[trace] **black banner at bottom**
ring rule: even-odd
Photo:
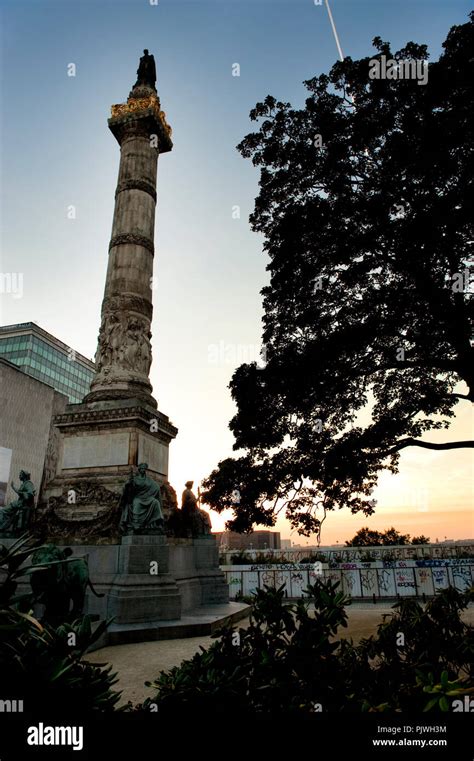
[[[34,718],[18,713],[0,713],[0,761],[20,761],[24,759],[97,760],[130,756],[136,761],[149,757],[156,758],[170,752],[191,752],[195,755],[206,748],[212,758],[219,750],[231,755],[242,753],[254,758],[257,751],[282,751],[281,742],[286,741],[299,753],[309,747],[316,758],[323,749],[334,751],[331,757],[341,759],[345,753],[359,757],[398,759],[412,758],[416,754],[418,759],[450,759],[472,761],[473,722],[471,713],[427,715],[385,714],[321,714],[308,718],[296,718],[290,715],[260,716],[254,714],[180,715],[164,716],[157,714],[130,713],[90,716],[47,717],[38,715]]]

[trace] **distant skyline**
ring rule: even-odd
[[[160,0],[156,7],[145,0],[3,0],[1,7],[1,63],[0,208],[1,272],[22,275],[22,294],[0,293],[0,324],[32,321],[89,358],[95,355],[120,149],[106,125],[112,103],[126,102],[143,49],[148,48],[157,61],[157,90],[173,132],[174,151],[159,158],[154,300],[152,385],[160,408],[180,430],[170,449],[170,481],[180,496],[185,481],[192,478],[196,485],[224,458],[232,454],[233,438],[227,426],[235,411],[227,385],[239,361],[257,358],[261,344],[261,289],[268,280],[261,236],[251,233],[248,221],[258,187],[259,172],[234,149],[254,127],[247,114],[267,93],[300,107],[306,98],[303,80],[328,70],[339,57],[325,8],[309,0]],[[329,515],[324,524],[322,543],[345,542],[363,525],[382,530],[392,525],[405,533],[466,539],[474,535],[472,504],[473,451],[457,450],[438,452],[411,448],[401,454],[399,475],[383,474],[374,496],[378,503],[374,517],[352,516],[347,509]],[[379,35],[397,49],[410,40],[427,44],[431,57],[436,59],[451,25],[465,23],[472,5],[462,0],[400,0],[395,4],[372,0],[330,0],[344,54],[356,58],[372,53],[372,37]],[[462,401],[450,430],[430,432],[430,441],[471,438],[473,417],[468,404]],[[281,518],[275,527],[286,538],[305,544]],[[225,518],[211,512],[213,530],[222,530]],[[234,63],[240,65],[240,76],[231,76]],[[67,76],[70,63],[75,65],[75,76]]]

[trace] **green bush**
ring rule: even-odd
[[[253,596],[251,595],[245,595],[239,590],[235,596],[235,602],[244,603],[250,606],[253,602]]]
[[[311,564],[317,562],[321,562],[325,563],[328,562],[328,558],[326,554],[321,552],[317,552],[304,557],[298,562],[302,564]]]
[[[142,705],[145,710],[151,702],[158,704],[160,714],[187,711],[200,713],[247,712],[263,714],[288,713],[303,714],[318,711],[444,711],[452,699],[473,691],[474,648],[471,629],[460,620],[460,613],[467,605],[472,593],[463,594],[453,589],[444,590],[424,608],[414,600],[402,600],[394,606],[394,614],[378,627],[377,635],[365,639],[356,647],[351,640],[337,637],[339,628],[347,625],[346,606],[350,600],[333,583],[318,580],[306,590],[308,596],[291,605],[286,604],[283,589],[266,588],[256,592],[249,628],[228,628],[218,633],[216,642],[168,672],[162,672],[154,682],[147,683],[157,694]]]
[[[92,711],[113,711],[121,695],[111,689],[118,681],[110,666],[104,668],[81,660],[85,652],[104,632],[108,622],[102,622],[92,634],[90,619],[86,616],[54,628],[37,620],[32,614],[33,595],[26,593],[15,597],[18,581],[23,577],[27,577],[32,567],[22,565],[39,545],[25,536],[8,549],[0,544],[0,667],[2,698],[23,699],[25,712],[31,711],[36,714],[40,707],[45,713],[75,715]]]
[[[247,565],[255,563],[255,560],[249,555],[242,551],[234,555],[232,555],[228,563],[232,565]]]
[[[452,683],[450,697],[474,691],[474,641],[472,629],[460,619],[460,614],[474,597],[473,590],[463,594],[450,586],[428,602],[425,608],[413,599],[400,600],[394,607],[397,612],[391,619],[379,625],[377,635],[361,641],[358,650],[363,661],[369,664],[373,659],[376,665],[371,668],[372,677],[367,682],[363,707],[367,709],[379,705],[410,710],[430,710],[435,707],[441,710],[448,710],[445,703],[434,705],[426,695],[433,690],[439,694],[450,679]],[[397,645],[399,634],[403,634],[404,646]]]
[[[361,554],[360,560],[363,562],[374,562],[380,559],[375,554],[368,551],[366,551]]]

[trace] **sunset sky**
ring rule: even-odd
[[[33,321],[91,359],[95,354],[120,151],[107,125],[111,104],[125,102],[133,84],[141,51],[147,47],[157,58],[158,94],[173,130],[174,150],[159,159],[154,299],[152,384],[161,409],[180,430],[170,449],[170,481],[179,493],[189,478],[197,485],[233,448],[228,423],[235,411],[227,386],[236,365],[259,354],[262,312],[260,290],[267,280],[261,237],[251,232],[248,220],[258,188],[258,172],[234,147],[253,128],[248,111],[269,93],[300,108],[305,100],[304,80],[328,70],[338,57],[326,10],[310,0],[161,0],[154,6],[147,0],[2,0],[1,23],[1,229],[2,271],[23,273],[24,291],[21,299],[5,293],[0,300],[2,324]],[[473,450],[438,452],[414,449],[402,453],[399,476],[384,475],[374,496],[378,501],[376,514],[367,520],[344,511],[329,516],[324,525],[323,544],[346,541],[364,524],[380,530],[391,526],[413,535],[423,533],[434,539],[473,537]],[[371,40],[378,34],[397,50],[409,40],[426,44],[435,59],[451,25],[465,23],[472,4],[461,0],[357,0],[332,0],[331,4],[344,53],[356,59],[372,52]],[[427,438],[434,441],[472,438],[472,413],[467,402],[461,402],[451,431],[431,433]],[[279,519],[277,528],[285,538],[291,537],[288,523]],[[211,513],[214,530],[222,530],[224,517]],[[69,63],[76,63],[76,77],[66,76]],[[76,220],[67,218],[67,207],[76,206]],[[240,63],[240,77],[232,76],[232,64]],[[232,218],[234,206],[240,207],[240,218]],[[294,542],[306,542],[292,533]]]

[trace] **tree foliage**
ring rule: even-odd
[[[425,536],[426,535],[419,535],[421,536],[414,537],[411,541],[412,545],[420,545],[429,544],[430,542],[430,538]]]
[[[88,648],[101,637],[110,621],[100,623],[93,633],[89,616],[56,626],[40,623],[33,615],[31,593],[16,594],[19,582],[27,580],[33,566],[25,564],[39,544],[26,535],[8,548],[0,544],[0,666],[2,697],[24,700],[25,711],[34,715],[41,709],[45,715],[64,716],[77,716],[84,713],[114,711],[122,693],[112,690],[118,679],[111,666],[103,668],[82,660]]]
[[[372,530],[367,527],[362,527],[355,535],[352,539],[346,542],[346,546],[354,546],[358,547],[363,546],[401,546],[410,544],[410,535],[400,533],[393,527],[381,532],[376,530]],[[418,542],[419,545],[426,542]]]
[[[156,691],[155,696],[142,705],[146,710],[151,702],[158,706],[157,715],[196,714],[214,715],[246,712],[252,714],[303,714],[352,711],[449,711],[454,701],[474,691],[473,674],[474,643],[471,630],[459,616],[472,597],[469,593],[463,594],[452,588],[445,590],[423,608],[417,601],[408,599],[396,604],[394,614],[378,626],[377,634],[361,641],[359,645],[339,636],[340,628],[348,626],[345,608],[348,600],[334,583],[318,581],[307,589],[308,596],[292,605],[286,604],[283,588],[256,591],[249,628],[229,628],[217,634],[217,642],[147,684]]]
[[[243,364],[235,372],[229,386],[238,411],[230,424],[240,456],[223,460],[205,481],[204,501],[219,511],[234,506],[235,517],[227,527],[247,532],[253,524],[274,525],[277,510],[284,509],[291,524],[304,534],[320,530],[315,507],[327,510],[345,507],[369,516],[375,509],[370,496],[382,469],[397,473],[401,451],[408,446],[447,449],[474,445],[472,441],[433,442],[425,439],[428,432],[449,427],[456,405],[474,401],[474,365],[471,341],[473,304],[467,284],[470,245],[474,240],[473,190],[474,146],[474,14],[468,23],[450,29],[440,60],[430,63],[425,86],[412,79],[370,79],[370,58],[337,62],[329,72],[304,82],[309,94],[302,109],[268,96],[249,114],[260,126],[239,144],[240,153],[260,169],[260,188],[250,220],[253,230],[263,235],[270,279],[263,291],[265,365]],[[428,60],[427,46],[411,42],[393,54],[388,43],[375,37],[376,58]],[[240,503],[232,498],[238,488]]]

